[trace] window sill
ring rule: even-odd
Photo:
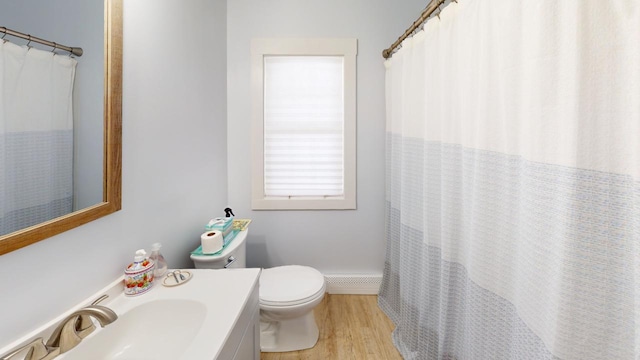
[[[356,210],[356,200],[349,198],[263,198],[261,199],[252,199],[252,210]]]

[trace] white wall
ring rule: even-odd
[[[123,113],[123,208],[119,212],[25,248],[0,256],[0,348],[80,302],[119,276],[137,249],[158,241],[164,244],[164,253],[171,267],[192,267],[188,254],[198,245],[203,226],[210,217],[220,215],[227,204],[226,153],[226,59],[225,52],[226,30],[226,5],[224,0],[136,0],[124,2],[124,90]]]
[[[384,69],[381,51],[395,41],[418,16],[428,1],[422,0],[322,0],[229,0],[227,24],[228,50],[228,163],[229,203],[238,218],[253,218],[248,239],[248,265],[268,267],[285,264],[301,264],[313,266],[325,273],[358,274],[377,274],[383,271],[385,245],[384,220],[385,135],[384,94]],[[251,114],[250,107],[250,40],[257,37],[354,37],[358,39],[357,74],[357,193],[358,211],[250,211]]]

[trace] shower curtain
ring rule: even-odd
[[[51,52],[0,41],[0,236],[61,216],[72,211],[73,197],[73,116],[72,97],[76,60],[64,55],[55,55]]]
[[[392,339],[405,359],[474,359],[640,359],[640,2],[633,0],[459,0],[444,7],[440,16],[427,21],[423,30],[403,42],[401,49],[386,62],[387,146],[386,150],[387,254],[379,304],[396,325]]]

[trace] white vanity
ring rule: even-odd
[[[103,328],[98,325],[96,330],[81,341],[79,345],[55,358],[60,360],[91,359],[153,359],[226,360],[235,359],[239,360],[260,359],[259,300],[259,283],[260,269],[226,269],[222,270],[186,269],[187,281],[176,286],[169,287],[156,283],[150,291],[135,297],[125,297],[123,293],[123,281],[119,279],[85,302],[16,342],[0,349],[0,356],[37,337],[42,337],[46,340],[57,324],[74,311],[87,305],[105,293],[110,296],[99,304],[112,309],[118,316],[117,320]],[[170,286],[176,281],[167,281]]]

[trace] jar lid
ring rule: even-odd
[[[150,259],[144,259],[141,261],[135,261],[129,264],[125,270],[125,274],[135,274],[144,272],[148,271],[154,267],[154,261]]]

